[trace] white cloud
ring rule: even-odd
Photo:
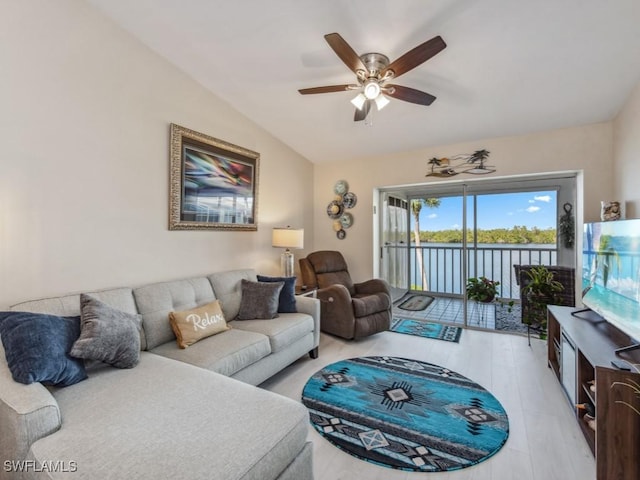
[[[527,212],[532,213],[536,212],[540,210],[540,207],[535,206],[531,206],[526,209]]]
[[[434,219],[438,217],[439,216],[435,213],[432,213],[427,216],[428,219]]]
[[[536,200],[532,199],[527,202],[531,204],[534,203],[536,202],[534,201]]]
[[[542,196],[536,196],[535,195],[534,200],[548,203],[551,201],[551,197],[549,195],[546,195]]]
[[[459,229],[460,227],[460,225],[458,224],[454,224],[450,227],[453,229]]]

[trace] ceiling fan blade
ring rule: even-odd
[[[346,84],[342,85],[338,85],[318,87],[299,89],[299,93],[304,95],[309,94],[329,93],[342,91],[351,90],[353,86],[351,85]]]
[[[364,70],[366,73],[366,68],[362,61],[355,51],[351,47],[338,33],[332,33],[324,36],[324,38],[337,55],[347,66],[350,69],[355,73],[359,70]]]
[[[422,91],[411,88],[398,85],[386,85],[385,88],[384,94],[393,98],[416,104],[428,106],[432,104],[436,97],[432,95]]]
[[[396,78],[418,66],[437,54],[445,48],[446,44],[440,36],[436,36],[414,48],[397,59],[390,64],[381,72],[380,77],[383,77],[389,71],[393,71]]]
[[[364,104],[362,109],[356,109],[354,117],[354,121],[361,121],[365,119],[370,110],[372,101],[370,100],[366,100]]]

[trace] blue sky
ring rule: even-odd
[[[556,227],[557,205],[557,191],[540,191],[538,192],[529,192],[483,195],[478,195],[478,228],[482,229],[505,228],[510,228],[516,225],[544,229]],[[423,205],[420,215],[420,230],[433,230],[459,229],[462,224],[462,197],[442,197],[440,207],[431,209]],[[471,222],[472,209],[470,207],[467,221]],[[472,197],[468,197],[470,203]]]

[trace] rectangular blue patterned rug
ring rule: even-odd
[[[394,317],[391,326],[390,331],[399,333],[452,342],[459,342],[462,331],[461,327],[446,325],[418,319],[413,319]]]

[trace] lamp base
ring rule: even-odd
[[[281,269],[283,277],[290,277],[294,276],[294,256],[292,252],[287,248],[283,254],[282,252],[281,259]]]

